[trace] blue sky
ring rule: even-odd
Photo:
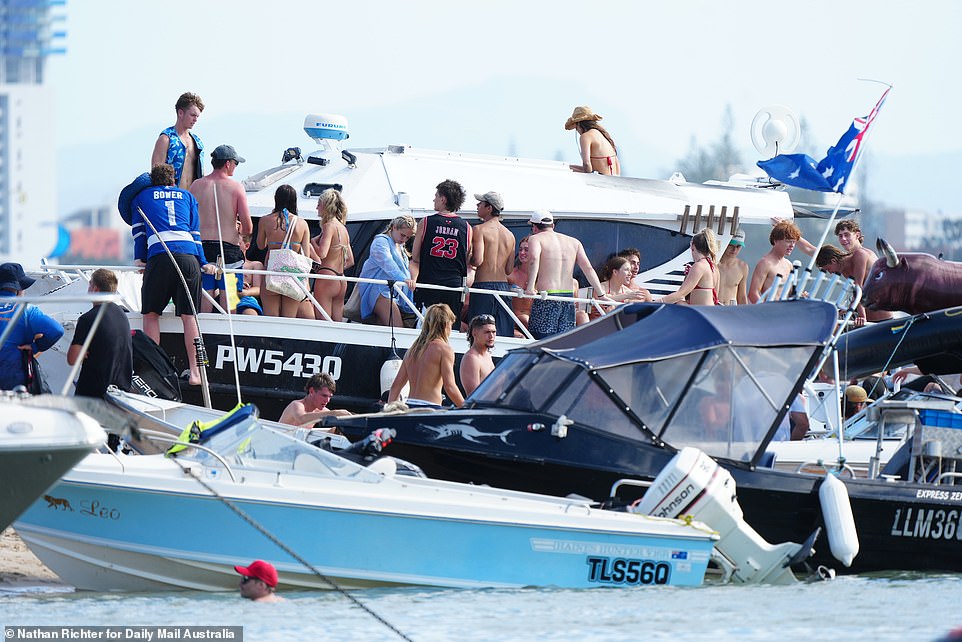
[[[242,169],[250,174],[278,162],[284,146],[312,146],[300,128],[306,112],[335,112],[349,117],[355,147],[404,143],[457,150],[577,160],[577,146],[562,124],[575,104],[588,104],[601,114],[620,147],[626,174],[666,178],[694,139],[703,144],[717,140],[726,104],[733,108],[736,140],[747,160],[756,158],[749,139],[749,123],[759,108],[776,103],[788,105],[807,121],[812,139],[823,149],[834,142],[854,116],[868,114],[882,87],[856,79],[881,79],[895,86],[868,143],[866,168],[878,193],[893,203],[962,213],[962,198],[950,183],[933,189],[919,184],[928,175],[952,183],[962,157],[962,142],[949,126],[960,107],[960,90],[953,73],[962,61],[962,3],[942,1],[676,2],[515,2],[387,1],[315,2],[296,0],[211,2],[195,0],[119,4],[108,0],[67,0],[67,54],[50,60],[47,79],[56,90],[61,210],[113,200],[120,186],[145,169],[158,131],[173,123],[173,103],[183,90],[199,93],[208,105],[196,129],[210,149],[228,141],[250,160]],[[933,157],[945,165],[932,175],[919,166]]]

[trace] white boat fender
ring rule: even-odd
[[[847,489],[844,483],[832,474],[827,474],[819,489],[819,498],[827,534],[832,555],[848,568],[859,552],[859,543],[856,527]]]
[[[385,361],[382,365],[380,371],[380,387],[382,395],[390,391],[392,385],[400,369],[402,362],[401,357],[393,356]],[[409,385],[406,384],[402,390],[401,394],[401,398],[406,398],[409,391]]]

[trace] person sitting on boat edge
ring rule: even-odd
[[[595,171],[605,175],[619,176],[621,172],[616,147],[610,134],[597,122],[604,118],[596,113],[588,106],[576,106],[565,124],[565,130],[576,129],[579,135],[579,144],[582,161],[582,165],[570,165],[571,169],[576,172],[589,173]]]
[[[495,344],[495,339],[498,335],[495,316],[483,314],[471,318],[467,332],[467,338],[470,348],[462,357],[459,371],[461,383],[468,397],[494,369],[494,365],[491,352]]]
[[[313,271],[317,274],[342,277],[347,269],[353,266],[355,261],[348,231],[345,224],[348,211],[347,204],[338,190],[329,188],[321,192],[318,199],[317,210],[322,229],[321,233],[311,239],[311,244],[318,260]],[[315,279],[313,288],[315,297],[320,305],[331,317],[332,321],[343,322],[343,311],[347,282],[342,280]]]
[[[24,351],[30,349],[35,356],[53,346],[64,335],[64,329],[60,323],[43,312],[36,306],[28,304],[4,343],[0,348],[0,390],[11,390],[20,385],[27,385],[27,373],[24,366]],[[0,266],[0,333],[4,330],[15,312],[17,305],[16,298],[32,285],[36,280],[27,276],[19,263],[5,263]]]
[[[278,583],[278,575],[275,567],[268,562],[256,560],[246,567],[237,565],[234,566],[235,571],[242,576],[239,587],[241,597],[257,602],[280,602],[285,600],[274,592]]]
[[[415,235],[416,223],[412,216],[405,214],[394,218],[383,232],[375,236],[371,243],[368,256],[361,268],[360,278],[401,282],[404,294],[410,301],[415,284],[409,269],[409,256],[404,244]],[[372,321],[379,325],[399,327],[413,327],[416,320],[415,312],[401,299],[393,295],[388,285],[360,282],[355,285],[359,303],[359,315],[361,320],[367,323]],[[355,300],[352,293],[351,301]]]
[[[410,396],[405,403],[411,408],[429,408],[440,409],[442,401],[442,387],[454,405],[460,407],[464,404],[464,399],[454,377],[454,351],[449,342],[451,327],[455,320],[454,314],[444,303],[431,305],[427,310],[420,333],[406,353],[390,390],[388,403],[398,400],[404,385],[410,383]]]
[[[504,208],[504,200],[498,192],[490,191],[483,194],[475,194],[478,217],[482,222],[473,228],[470,264],[477,268],[472,288],[500,291],[508,291],[512,288],[508,280],[514,269],[514,235],[501,223],[501,214]],[[510,307],[512,299],[474,292],[469,297],[467,319],[471,320],[482,314],[491,315],[496,321],[498,336],[514,336],[514,320],[500,301]]]
[[[310,378],[305,386],[306,395],[301,399],[290,402],[281,415],[278,421],[281,423],[301,427],[311,427],[321,419],[328,416],[348,416],[353,413],[343,409],[330,409],[326,406],[331,400],[336,391],[336,382],[329,373],[317,373]]]

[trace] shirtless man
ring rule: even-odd
[[[494,347],[497,330],[494,316],[485,314],[472,317],[468,328],[467,337],[470,348],[463,356],[460,367],[460,379],[466,395],[470,395],[495,368],[490,350]]]
[[[292,401],[285,409],[278,422],[301,427],[311,427],[321,419],[328,416],[347,416],[353,413],[342,409],[328,409],[327,405],[331,400],[336,390],[336,385],[332,376],[327,373],[317,373],[310,378],[305,387],[306,396],[301,399]]]
[[[253,226],[243,185],[232,178],[237,166],[244,161],[231,145],[220,145],[211,154],[213,170],[210,174],[193,182],[189,190],[198,202],[200,221],[200,231],[205,254],[209,260],[226,268],[242,269],[245,258],[239,247],[241,236],[251,234]],[[215,289],[220,289],[220,304],[223,309],[228,310],[226,287],[222,276],[218,279],[206,276],[202,288],[212,294]],[[201,312],[210,312],[214,307],[205,297],[201,303]]]
[[[545,210],[536,210],[530,218],[532,234],[529,238],[529,273],[526,294],[544,292],[551,296],[573,297],[572,282],[575,262],[580,267],[597,294],[604,291],[580,241],[575,238],[555,232],[552,214]],[[535,299],[532,303],[528,329],[536,340],[575,328],[575,306],[573,302]],[[602,295],[595,298],[609,300]]]
[[[162,164],[171,164],[175,171],[175,186],[185,189],[189,188],[193,181],[203,176],[203,168],[202,157],[203,145],[199,137],[189,131],[196,123],[204,109],[204,104],[200,97],[188,91],[179,97],[175,105],[176,120],[175,124],[161,132],[152,151],[150,167]]]
[[[800,229],[791,221],[780,221],[773,228],[770,234],[770,242],[773,248],[761,258],[756,265],[753,273],[748,291],[748,300],[752,303],[757,303],[760,299],[762,294],[769,289],[777,276],[786,279],[793,269],[792,263],[786,258],[793,250],[797,241],[801,236]]]
[[[864,238],[857,221],[852,220],[842,220],[837,223],[834,232],[837,237],[842,250],[850,255],[844,275],[851,278],[860,286],[864,286],[864,282],[878,258],[876,253],[862,245]],[[810,256],[814,255],[820,250],[804,238],[800,237],[797,244],[801,251]]]
[[[863,256],[845,252],[830,244],[825,244],[816,255],[815,263],[818,268],[824,272],[840,275],[851,278],[858,284],[856,275],[863,264]],[[863,305],[859,305],[854,320],[854,326],[859,327],[864,326],[866,321],[876,322],[894,318],[894,312],[885,310],[867,310]]]
[[[749,271],[748,263],[736,257],[745,245],[745,233],[739,229],[734,233],[730,242],[719,261],[718,266],[720,281],[718,297],[721,304],[726,305],[734,304],[741,305],[748,303],[747,292],[747,286]]]
[[[482,222],[473,228],[470,264],[476,268],[473,287],[490,290],[509,291],[511,287],[507,278],[514,270],[514,236],[501,222],[501,213],[504,207],[503,199],[499,193],[491,191],[484,194],[476,194],[478,215]],[[475,292],[470,295],[468,316],[470,320],[482,314],[494,316],[498,336],[514,336],[514,321],[506,309],[499,303],[495,295],[480,294]],[[504,299],[505,303],[510,307],[511,299]]]
[[[405,402],[410,408],[431,408],[440,409],[442,400],[442,387],[450,400],[459,408],[463,405],[464,399],[457,385],[454,374],[454,351],[448,341],[455,318],[447,304],[432,304],[426,311],[420,334],[406,353],[390,390],[388,402],[397,401],[405,384],[410,384],[410,396]]]

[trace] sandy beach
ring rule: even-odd
[[[0,590],[30,586],[64,586],[59,578],[35,557],[12,528],[8,528],[0,534]]]

